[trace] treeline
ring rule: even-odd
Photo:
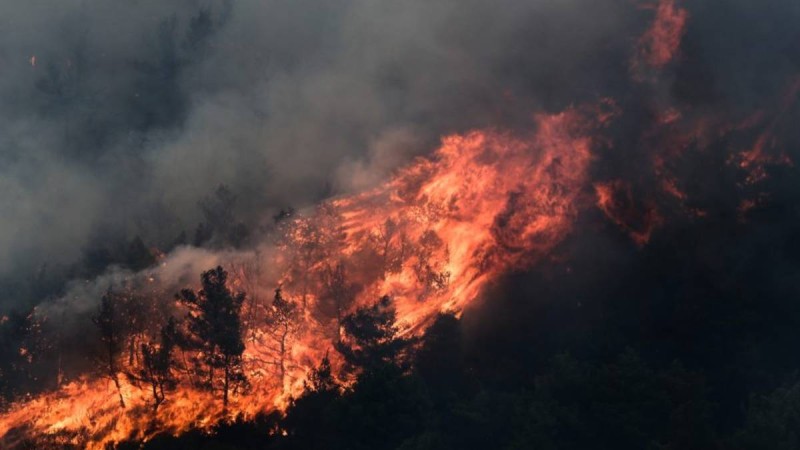
[[[153,16],[141,29],[121,31],[120,42],[130,42],[116,51],[103,50],[88,39],[85,31],[73,33],[87,24],[74,23],[67,16],[55,32],[59,44],[42,50],[36,67],[31,69],[29,90],[22,93],[28,83],[22,83],[6,101],[17,104],[12,113],[33,123],[41,120],[59,137],[46,145],[48,154],[59,155],[67,165],[74,164],[90,171],[106,174],[111,181],[136,173],[125,184],[136,183],[145,169],[136,160],[163,133],[170,134],[182,128],[191,110],[191,96],[198,94],[184,88],[185,82],[212,53],[212,43],[228,22],[231,12],[231,1],[222,1],[212,5],[193,4],[180,8],[167,7],[172,12],[160,17]],[[213,226],[204,207],[215,208],[219,195],[213,191],[201,203],[201,218],[197,227],[160,202],[130,209],[126,227],[112,221],[98,221],[78,240],[86,243],[73,249],[79,256],[68,260],[34,247],[29,254],[17,255],[14,267],[0,274],[0,287],[5,303],[23,310],[47,299],[62,295],[66,283],[77,278],[92,278],[113,264],[137,270],[148,265],[153,256],[149,250],[154,246],[165,252],[180,243],[207,242],[219,239],[241,240],[242,220],[231,222],[230,227],[239,227],[237,231],[219,230],[218,237],[211,235]],[[13,100],[18,94],[27,97],[25,103]],[[132,196],[141,195],[145,186],[140,186]],[[166,11],[160,7],[152,13],[159,15]],[[119,160],[116,164],[108,165],[109,158]],[[47,233],[58,233],[60,229],[56,226]],[[127,194],[119,192],[117,201]],[[218,211],[209,211],[218,218]]]
[[[146,442],[130,441],[113,446],[119,450],[145,450],[366,449],[437,450],[448,449],[728,449],[797,449],[797,412],[800,384],[786,386],[766,394],[751,397],[742,426],[723,434],[713,420],[718,406],[710,398],[710,387],[701,372],[688,369],[678,362],[661,366],[646,362],[637,351],[627,348],[606,361],[591,361],[565,353],[555,355],[526,381],[511,381],[510,365],[487,368],[468,349],[463,322],[451,315],[441,315],[418,343],[398,336],[390,303],[384,299],[347,317],[345,335],[350,344],[339,344],[336,349],[358,375],[354,384],[345,388],[337,383],[327,358],[309,374],[305,392],[292,402],[286,413],[263,414],[251,420],[240,419],[218,424],[210,433],[198,430],[176,437],[164,434]]]
[[[637,248],[622,231],[589,213],[580,219],[592,224],[555,251],[561,257],[545,261],[528,272],[513,274],[485,293],[483,305],[466,310],[460,319],[443,314],[418,341],[398,334],[390,298],[359,308],[337,308],[337,300],[349,300],[354,283],[333,267],[314,267],[313,276],[303,277],[301,262],[314,261],[309,255],[328,252],[327,234],[308,226],[303,245],[292,248],[298,262],[290,299],[278,290],[269,302],[272,316],[254,315],[271,330],[270,339],[279,354],[283,337],[296,332],[294,317],[303,307],[302,292],[319,294],[316,314],[334,318],[333,355],[346,361],[353,383],[342,386],[326,361],[309,373],[306,392],[292,401],[288,411],[221,423],[211,430],[196,430],[177,437],[159,435],[146,442],[118,442],[119,449],[488,449],[698,449],[743,450],[800,448],[800,332],[800,216],[796,169],[787,169],[788,174],[771,182],[787,184],[742,218],[736,201],[708,203],[702,220],[688,219],[663,227],[646,247]],[[153,404],[170,399],[171,377],[193,378],[197,386],[215,391],[223,403],[225,372],[211,362],[226,360],[222,347],[182,323],[183,333],[174,333],[166,320],[163,330],[148,330],[131,353],[130,338],[121,359],[142,358],[139,386],[153,392]],[[2,330],[25,329],[26,351],[0,346],[13,366],[37,357],[37,325],[27,315],[7,318]],[[204,341],[204,354],[217,356],[190,364],[171,364],[168,378],[160,368],[165,355]],[[178,295],[185,308],[195,308],[197,319],[205,316],[200,290]],[[233,366],[228,374],[238,389],[246,388]],[[406,249],[394,240],[387,261]],[[222,304],[235,305],[236,293],[228,291]],[[247,297],[239,317],[249,317]],[[33,449],[61,448],[37,442]],[[393,266],[377,266],[376,277]],[[245,328],[241,339],[252,339]],[[287,368],[275,363],[278,374]]]
[[[195,430],[180,436],[158,435],[146,442],[132,441],[111,445],[119,450],[200,449],[532,449],[798,449],[800,384],[792,374],[800,365],[786,353],[797,340],[797,331],[786,331],[799,318],[792,309],[795,299],[776,296],[762,278],[768,274],[736,259],[750,277],[735,290],[725,291],[719,281],[708,281],[718,289],[717,303],[695,293],[697,276],[709,270],[697,254],[717,245],[667,240],[629,258],[611,252],[510,277],[486,296],[495,301],[467,312],[462,320],[443,313],[419,340],[400,335],[390,297],[386,297],[340,317],[341,334],[333,349],[355,381],[345,386],[339,383],[327,358],[308,374],[305,392],[293,400],[287,410],[218,424],[211,430]],[[181,291],[176,298],[194,311],[190,324],[167,320],[157,341],[139,341],[142,372],[119,375],[138,378],[142,388],[151,390],[155,408],[168,397],[177,377],[188,370],[201,388],[217,391],[224,402],[226,379],[238,389],[246,389],[246,379],[239,377],[237,354],[241,340],[248,338],[237,319],[246,300],[228,288],[226,272],[219,267],[201,275],[201,289]],[[274,315],[270,316],[277,344],[284,333],[293,333],[292,322],[301,302],[289,300],[278,289],[272,300]],[[94,318],[109,352],[122,352],[109,321],[111,300],[103,299]],[[202,348],[202,358],[180,368],[170,357],[181,348]],[[655,295],[664,287],[653,281],[681,266],[687,276],[674,278],[669,297]],[[69,449],[65,444],[50,445],[44,436],[29,447]],[[782,364],[785,368],[768,370],[772,383],[752,375]],[[703,320],[693,321],[682,310],[689,307]],[[597,234],[582,239],[600,246]],[[729,303],[745,294],[754,300]],[[108,365],[109,376],[120,369]],[[770,327],[753,326],[769,320]],[[745,357],[750,365],[737,363]]]
[[[120,406],[125,409],[126,405],[121,389],[120,377],[124,376],[131,383],[148,388],[152,394],[152,404],[154,411],[165,401],[169,392],[177,386],[181,376],[194,387],[219,392],[224,406],[227,407],[229,394],[244,386],[247,380],[243,370],[242,357],[245,348],[241,315],[245,294],[232,292],[227,283],[228,274],[221,266],[201,274],[201,290],[183,289],[174,297],[189,311],[183,319],[170,318],[159,329],[160,340],[153,342],[144,328],[153,326],[154,321],[145,319],[139,310],[135,314],[126,308],[127,298],[116,296],[110,291],[102,298],[97,313],[92,319],[99,331],[101,350],[95,356],[99,373],[113,382],[118,391]],[[181,365],[174,353],[178,350],[184,352]]]
[[[70,280],[91,280],[110,270],[120,270],[135,273],[152,267],[169,252],[182,245],[191,245],[200,248],[235,248],[252,243],[249,239],[254,233],[236,215],[237,197],[223,184],[198,203],[202,218],[192,233],[182,232],[158,248],[147,243],[140,237],[105,236],[94,240],[86,247],[80,260],[67,267],[55,267],[44,264],[31,279],[0,280],[3,295],[18,299],[19,306],[0,318],[0,406],[21,396],[55,388],[75,374],[69,369],[82,366],[81,362],[93,351],[93,342],[86,346],[85,335],[74,336],[70,326],[82,329],[86,324],[69,322],[73,318],[60,316],[48,317],[37,312],[36,303],[45,304],[67,294]],[[156,297],[171,297],[171,292],[141,292],[123,285],[109,286],[108,301],[116,304],[116,314],[124,317],[129,356],[137,350],[140,342],[146,335],[159,336],[158,323],[151,318],[160,316]],[[278,219],[288,218],[288,213]]]
[[[196,430],[179,437],[159,436],[145,443],[120,443],[121,449],[495,449],[650,449],[787,450],[800,448],[800,284],[800,212],[797,208],[796,170],[783,177],[775,176],[773,183],[788,183],[741,220],[736,201],[704,204],[709,214],[701,220],[677,222],[659,231],[649,245],[639,249],[611,226],[592,229],[588,227],[556,251],[569,257],[544,263],[527,272],[511,275],[484,294],[484,304],[467,310],[461,318],[442,315],[414,345],[383,338],[387,346],[359,354],[344,346],[336,349],[357,373],[354,385],[338,386],[324,363],[309,375],[308,389],[284,413],[219,424],[210,435]],[[346,340],[358,343],[360,330],[387,330],[380,303],[344,320]],[[596,217],[586,216],[587,223],[601,223]]]
[[[120,265],[125,268],[120,277],[108,280],[108,289],[101,301],[98,294],[99,310],[90,317],[72,311],[42,313],[34,309],[8,315],[0,324],[0,339],[4,352],[0,357],[0,404],[56,388],[94,368],[118,385],[120,376],[138,383],[151,383],[160,370],[157,363],[167,360],[166,344],[181,352],[181,367],[175,368],[191,386],[200,387],[215,383],[207,380],[209,372],[223,371],[228,364],[216,361],[199,361],[183,356],[206,350],[216,354],[221,347],[202,348],[202,344],[214,330],[187,330],[192,327],[208,328],[181,319],[189,309],[200,315],[216,316],[217,312],[203,310],[216,303],[203,301],[202,292],[220,292],[220,286],[205,286],[207,274],[203,274],[203,288],[197,293],[181,291],[175,303],[168,300],[175,294],[167,289],[180,281],[160,279],[157,270],[151,268],[160,258],[139,239],[135,239],[119,253],[98,250],[97,269]],[[330,342],[338,341],[343,320],[364,288],[392,274],[409,269],[420,287],[419,301],[448,287],[449,274],[445,269],[448,256],[446,244],[431,229],[412,239],[402,221],[388,219],[372,230],[345,237],[338,213],[324,205],[310,217],[297,217],[292,209],[280,212],[262,233],[268,235],[281,257],[282,286],[272,296],[266,283],[276,270],[270,255],[265,256],[256,251],[246,258],[230,263],[227,269],[235,274],[239,287],[250,295],[240,299],[237,333],[267,351],[256,364],[266,366],[276,374],[276,384],[282,387],[287,379],[291,342],[304,332],[323,336]],[[235,248],[245,242],[249,233],[233,212],[236,199],[223,185],[200,205],[205,219],[198,227],[192,245],[214,249]],[[174,380],[158,380],[154,404],[157,409]],[[343,248],[356,243],[358,250],[345,258]],[[228,382],[237,385],[240,374],[231,372]],[[95,325],[92,333],[85,333],[91,317]],[[186,244],[186,236],[181,236],[174,245]],[[171,315],[177,316],[173,324],[165,320]],[[216,366],[214,370],[202,369],[199,365]],[[217,279],[229,277],[226,272],[216,275]],[[231,292],[222,297],[232,298],[239,294]]]

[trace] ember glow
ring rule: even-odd
[[[635,243],[640,246],[647,244],[655,228],[661,220],[656,209],[650,205],[637,205],[629,185],[619,179],[611,182],[594,184],[597,195],[597,205],[611,221],[627,232]]]
[[[639,40],[638,59],[633,65],[644,64],[656,69],[661,69],[676,57],[689,15],[686,10],[677,5],[676,0],[661,0],[655,5],[648,5],[655,10],[656,16],[651,26]]]
[[[322,320],[313,313],[323,309],[318,293],[326,291],[326,275],[337,267],[345,274],[352,296],[342,314],[386,294],[394,298],[400,323],[410,333],[417,333],[440,311],[458,312],[477,297],[482,288],[502,273],[545,256],[570,233],[585,191],[594,137],[611,117],[607,106],[537,116],[530,137],[518,137],[491,129],[446,137],[433,156],[416,160],[383,186],[359,195],[335,199],[302,217],[289,219],[281,246],[261,264],[284,265],[283,275],[272,283],[283,286],[285,295],[305,302],[303,325],[292,335],[285,379],[280,384],[268,359],[274,352],[268,331],[260,327],[260,313],[251,315],[245,356],[250,389],[234,397],[227,413],[213,394],[182,385],[154,413],[147,389],[122,381],[122,396],[127,407],[121,409],[113,383],[106,379],[88,378],[67,384],[58,391],[18,403],[0,419],[0,433],[9,445],[25,435],[53,435],[53,439],[100,450],[106,443],[166,431],[175,433],[212,424],[225,417],[245,416],[284,407],[289,396],[300,394],[307,371],[331,351],[331,339],[336,335],[334,314]],[[251,282],[269,284],[270,280],[251,280],[255,273],[241,270],[235,283],[239,287]],[[253,306],[263,311],[266,302]]]
[[[208,257],[229,271],[228,288],[247,294],[241,310],[244,343],[243,368],[247,383],[232,390],[229,403],[224,405],[217,391],[200,388],[189,366],[201,353],[176,349],[173,385],[159,399],[157,383],[149,384],[136,374],[146,371],[144,353],[163,349],[157,333],[170,315],[179,319],[198,314],[167,289],[162,275],[173,269],[171,256],[152,248],[157,264],[145,270],[125,274],[131,286],[153,285],[150,291],[135,286],[118,294],[124,297],[142,296],[150,309],[135,320],[148,320],[117,346],[123,349],[117,377],[90,372],[58,382],[58,388],[44,393],[19,396],[0,413],[0,447],[14,449],[33,437],[49,444],[100,450],[129,439],[147,440],[160,433],[177,434],[195,429],[208,431],[219,422],[283,411],[304,391],[309,372],[330,357],[337,378],[345,387],[354,380],[332,346],[342,338],[341,317],[386,295],[392,300],[403,336],[421,336],[439,313],[450,312],[457,316],[481,298],[481,294],[504,274],[546,262],[577,229],[587,210],[602,218],[635,251],[649,244],[672,218],[703,220],[709,211],[693,202],[692,179],[683,170],[686,159],[707,158],[719,162],[718,170],[733,168],[740,171],[736,180],[740,221],[768,195],[760,190],[775,167],[792,167],[794,162],[785,150],[786,112],[796,104],[800,83],[796,76],[774,110],[709,112],[704,107],[658,98],[642,104],[600,95],[571,106],[533,114],[526,126],[484,127],[442,137],[437,148],[395,169],[387,180],[364,192],[335,196],[302,211],[282,211],[255,247]],[[648,26],[630,38],[631,46],[621,67],[634,91],[660,91],[665,78],[661,74],[681,59],[681,45],[692,17],[679,0],[662,0],[639,7],[653,13]],[[604,156],[615,155],[617,142],[640,148],[637,173],[598,170]],[[643,126],[621,140],[614,129],[626,114],[647,116]],[[286,299],[298,309],[279,310],[278,298]],[[171,255],[194,250],[191,246],[180,244]],[[514,98],[512,90],[500,89],[506,99]],[[197,289],[197,277],[183,283]],[[30,350],[24,346],[19,352],[30,359]],[[0,326],[10,321],[7,316],[0,316]],[[35,312],[47,317],[46,307]],[[35,68],[36,55],[27,60]]]

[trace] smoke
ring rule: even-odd
[[[491,377],[494,367],[504,367],[503,376],[531,379],[557,354],[569,353],[587,358],[606,358],[630,346],[659,364],[677,361],[705,372],[712,386],[725,386],[713,395],[726,421],[740,420],[736,409],[756,385],[759,389],[781,378],[769,376],[796,364],[797,285],[787,281],[798,277],[798,168],[800,153],[794,125],[800,117],[798,94],[800,68],[798,32],[791,22],[798,19],[798,6],[781,0],[755,4],[735,1],[667,2],[686,10],[687,18],[674,58],[657,71],[633,61],[633,83],[615,95],[621,114],[611,127],[607,147],[598,152],[593,174],[600,207],[583,210],[576,226],[577,232],[556,249],[550,259],[499,281],[463,313],[470,353]],[[610,212],[605,206],[605,188],[613,191]]]
[[[0,299],[0,311],[41,300],[42,290],[19,288],[54,278],[56,285],[81,273],[74,268],[94,245],[141,236],[147,245],[167,248],[183,230],[191,235],[202,218],[198,203],[223,183],[237,196],[236,216],[255,230],[282,207],[310,205],[325,197],[365,189],[385,179],[395,168],[434,147],[441,135],[479,127],[530,128],[532,112],[556,110],[610,95],[631,109],[652,110],[647,104],[684,104],[697,109],[751,110],[778,96],[800,62],[795,25],[800,8],[790,0],[774,0],[754,5],[742,1],[686,2],[689,20],[676,60],[659,82],[631,87],[631,63],[638,39],[654,18],[654,8],[625,2],[588,0],[387,2],[360,0],[136,1],[60,0],[0,4],[0,277],[8,294]],[[639,157],[635,143],[621,147],[601,172],[610,173]]]
[[[222,183],[238,195],[237,212],[252,225],[285,205],[302,206],[329,195],[367,187],[381,180],[397,166],[432,147],[443,133],[500,122],[498,117],[508,113],[502,92],[517,91],[530,98],[526,79],[533,73],[569,70],[582,59],[558,62],[555,41],[584,47],[596,37],[617,29],[613,12],[599,24],[571,13],[575,5],[558,6],[545,2],[528,5],[511,2],[497,6],[410,2],[401,6],[357,1],[321,2],[308,1],[180,2],[131,1],[114,3],[78,0],[63,2],[31,2],[1,5],[0,137],[0,212],[0,277],[9,286],[23,285],[44,269],[64,278],[90,247],[141,235],[148,245],[167,246],[182,230],[191,233],[200,219],[197,203]],[[529,18],[541,24],[554,13],[565,26],[576,21],[582,36],[540,43],[528,34]],[[2,309],[32,300],[30,290],[8,289]],[[531,111],[540,103],[529,98],[513,100]],[[530,60],[521,71],[512,70],[517,59]]]
[[[487,370],[512,364],[520,379],[530,380],[549,357],[564,350],[592,356],[616,354],[622,344],[633,341],[644,356],[701,367],[749,343],[741,324],[781,325],[773,356],[757,362],[767,368],[794,360],[798,263],[798,120],[800,87],[799,6],[792,0],[742,1],[453,0],[389,2],[362,0],[117,1],[68,0],[0,4],[0,301],[0,319],[10,310],[36,307],[38,323],[57,348],[43,349],[42,355],[59,354],[58,362],[43,361],[42,389],[89,372],[93,340],[90,318],[108,290],[147,298],[148,316],[164,319],[173,313],[175,291],[197,283],[200,272],[224,264],[235,287],[266,300],[299,254],[280,253],[266,235],[286,206],[302,209],[327,198],[361,192],[381,184],[410,161],[435,149],[442,136],[479,129],[511,139],[534,135],[536,117],[564,118],[577,109],[601,130],[591,130],[592,153],[571,166],[566,154],[582,145],[556,140],[545,131],[540,145],[552,151],[541,171],[546,182],[514,179],[513,158],[496,165],[505,179],[475,175],[457,182],[503,184],[510,197],[492,218],[491,244],[515,252],[527,229],[541,218],[568,221],[569,239],[544,233],[541,260],[491,284],[480,301],[470,304],[478,289],[462,291],[447,304],[463,307],[468,346]],[[419,271],[433,284],[448,283],[452,272],[428,266]],[[354,264],[376,265],[378,253],[351,254]],[[391,244],[390,223],[377,212],[360,230],[382,223]],[[430,313],[445,304],[424,304],[427,292],[410,308]],[[438,242],[430,248],[447,253],[462,242]],[[551,197],[568,194],[568,215]],[[542,199],[527,205],[513,188]],[[483,147],[474,160],[499,158]],[[370,200],[365,205],[393,198],[386,190]],[[430,164],[451,168],[441,155]],[[576,187],[564,182],[580,172]],[[449,171],[448,186],[461,174]],[[258,265],[258,276],[243,273]],[[491,251],[480,264],[492,264]],[[735,304],[750,316],[739,317]]]

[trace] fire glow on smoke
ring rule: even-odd
[[[279,280],[251,280],[258,274],[248,268],[237,271],[233,283],[239,287],[253,283],[284,286],[284,295],[306,304],[302,328],[292,339],[288,375],[281,386],[267,360],[272,352],[267,329],[261,329],[254,314],[246,342],[245,365],[251,388],[233,398],[228,414],[252,416],[259,412],[284,407],[289,396],[301,393],[306,373],[330,352],[336,324],[311,313],[325,308],[317,293],[325,290],[322,274],[335,270],[343,271],[354,295],[348,309],[373,302],[383,294],[393,297],[400,323],[407,332],[418,333],[440,311],[458,312],[477,296],[483,286],[504,271],[545,255],[569,233],[581,199],[591,158],[592,132],[611,116],[586,109],[536,117],[536,132],[525,140],[492,130],[447,137],[433,156],[415,161],[384,186],[360,195],[332,200],[305,217],[294,218],[287,226],[286,238],[272,255],[265,255],[259,264],[282,268]],[[146,437],[149,430],[177,432],[212,424],[225,417],[218,397],[183,385],[153,414],[148,391],[123,381],[123,396],[128,407],[122,410],[109,380],[88,378],[65,385],[58,391],[18,404],[0,419],[0,432],[5,434],[14,427],[32,433],[62,433],[69,442],[87,438],[88,448],[101,448],[105,443],[135,436]]]
[[[229,265],[233,288],[246,291],[250,297],[243,311],[246,328],[245,372],[251,387],[234,395],[226,412],[216,394],[192,388],[184,379],[155,412],[148,391],[123,379],[121,389],[127,408],[121,409],[113,382],[88,375],[62,386],[59,390],[16,403],[0,416],[0,443],[11,448],[26,436],[51,435],[54,440],[100,450],[109,442],[208,427],[222,419],[285,408],[290,397],[301,394],[306,375],[326,355],[335,356],[330,343],[337,338],[335,295],[347,295],[347,312],[387,295],[392,297],[404,333],[420,334],[438,312],[460,313],[491,282],[505,272],[542,260],[573,231],[576,217],[584,209],[597,207],[638,245],[645,246],[663,219],[654,201],[638,201],[628,180],[592,180],[589,173],[599,146],[608,144],[603,132],[620,114],[614,100],[604,99],[590,105],[575,107],[559,113],[536,115],[528,135],[497,130],[481,130],[445,137],[433,155],[413,161],[381,186],[361,194],[333,199],[310,211],[287,219],[279,231],[280,241]],[[659,177],[663,193],[684,203],[686,195],[670,170],[670,161],[682,156],[690,145],[700,148],[708,136],[761,129],[751,147],[732,150],[729,162],[749,171],[744,182],[753,184],[766,177],[766,166],[791,163],[770,131],[778,118],[761,113],[732,125],[721,119],[692,118],[678,108],[665,104],[653,136],[668,135],[655,152],[650,169]],[[652,26],[637,42],[631,64],[632,79],[647,83],[641,73],[664,69],[676,57],[689,15],[672,0],[662,0],[655,6]],[[276,376],[274,343],[263,320],[270,290],[280,285],[285,296],[303,305],[300,327],[291,336],[285,377]],[[179,317],[182,312],[167,294],[162,300]],[[787,93],[793,103],[800,82]],[[686,211],[700,218],[704,211]],[[330,294],[338,282],[339,294]]]

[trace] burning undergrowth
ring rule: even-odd
[[[479,294],[484,286],[506,270],[522,267],[542,258],[571,232],[574,218],[588,200],[584,192],[595,139],[611,116],[607,105],[536,117],[536,132],[522,139],[495,130],[448,137],[432,157],[417,160],[384,186],[363,194],[332,200],[305,214],[290,215],[278,221],[277,241],[256,251],[226,255],[181,250],[161,261],[158,267],[141,273],[102,278],[72,296],[82,300],[93,289],[118,311],[108,312],[108,327],[119,327],[112,358],[100,366],[107,369],[104,377],[82,377],[53,392],[12,406],[3,419],[8,438],[32,432],[45,434],[57,432],[94,447],[130,436],[146,437],[149,430],[180,432],[240,414],[251,417],[262,411],[283,407],[289,396],[301,393],[308,371],[329,354],[338,340],[342,319],[357,307],[368,305],[381,296],[391,297],[401,329],[416,335],[441,311],[458,312]],[[142,378],[124,375],[139,373],[147,357],[138,350],[166,324],[153,317],[193,317],[198,313],[186,302],[170,301],[170,290],[189,273],[196,273],[200,264],[222,264],[228,268],[230,289],[249,293],[236,310],[241,316],[245,348],[241,356],[241,372],[248,385],[240,391],[232,388],[230,404],[220,403],[215,388],[205,391],[193,379],[192,346],[174,357],[170,390],[153,398]],[[41,312],[43,317],[57,317],[58,303]],[[111,329],[103,342],[108,345]]]
[[[264,412],[282,411],[314,381],[308,378],[322,364],[329,364],[336,381],[346,387],[355,376],[346,366],[358,348],[346,331],[364,310],[396,317],[397,333],[410,341],[422,334],[441,312],[459,315],[505,274],[560,261],[562,246],[584,226],[608,226],[641,250],[673,223],[697,223],[735,212],[731,220],[743,222],[773,195],[770,184],[772,171],[794,170],[792,120],[797,112],[798,81],[795,75],[782,79],[784,85],[752,106],[716,107],[664,93],[682,88],[673,78],[693,56],[691,45],[700,37],[692,27],[693,14],[679,2],[663,0],[642,9],[650,12],[650,26],[635,40],[625,63],[629,93],[600,97],[553,112],[536,112],[523,127],[485,127],[445,136],[435,150],[396,169],[388,179],[360,193],[332,197],[314,207],[282,212],[250,249],[219,251],[180,246],[140,272],[111,269],[95,280],[71,283],[66,296],[38,306],[29,317],[4,317],[0,326],[13,322],[32,337],[18,351],[30,365],[41,354],[59,354],[58,375],[41,375],[53,387],[43,392],[18,393],[0,416],[0,442],[11,448],[32,437],[96,450],[127,439],[147,439],[159,433],[176,434],[239,418],[251,419]],[[92,341],[79,351],[48,350],[43,329],[65,342]],[[92,321],[96,324],[91,336],[73,334]],[[586,225],[586,216],[603,219]]]

